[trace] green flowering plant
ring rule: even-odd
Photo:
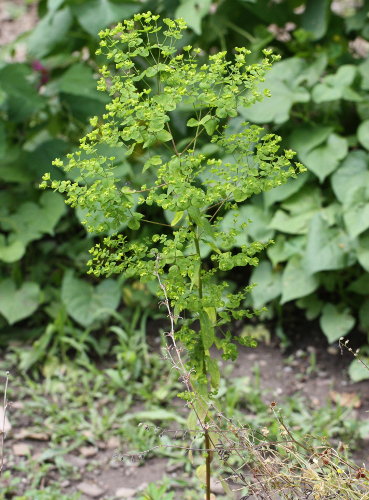
[[[255,242],[231,250],[238,235],[246,229],[244,224],[225,232],[220,226],[224,213],[230,209],[236,213],[238,206],[253,195],[269,190],[284,183],[304,168],[293,161],[294,151],[288,150],[280,151],[281,138],[249,123],[244,123],[236,131],[232,125],[241,106],[248,107],[268,95],[267,91],[259,92],[258,86],[277,57],[265,49],[262,62],[251,64],[246,61],[249,51],[244,48],[235,48],[234,54],[219,52],[206,58],[200,49],[181,44],[186,25],[183,20],[161,19],[148,11],[100,33],[98,55],[106,57],[107,64],[101,67],[98,89],[111,97],[102,117],[93,117],[90,121],[92,130],[80,140],[79,150],[67,156],[68,161],[55,160],[54,164],[69,173],[69,180],[51,180],[49,174],[45,174],[41,185],[65,194],[68,205],[84,210],[86,227],[91,232],[104,234],[102,241],[91,248],[90,272],[96,276],[117,274],[138,278],[145,282],[159,279],[158,296],[164,299],[175,326],[174,340],[184,346],[186,368],[192,387],[204,395],[218,388],[220,376],[218,364],[209,351],[214,346],[221,351],[224,359],[237,359],[237,344],[255,346],[254,339],[247,337],[237,337],[226,325],[237,319],[249,318],[258,312],[242,307],[250,286],[236,292],[231,292],[227,281],[220,279],[225,271],[259,263],[256,254],[265,248],[266,244]],[[117,154],[128,159],[138,176],[148,172],[150,182],[136,186],[126,185],[117,164]],[[154,228],[135,237],[141,226]],[[172,216],[169,224],[163,222],[163,211]],[[115,154],[106,154],[109,149]]]

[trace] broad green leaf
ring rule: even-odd
[[[358,139],[362,146],[368,150],[369,150],[369,120],[366,120],[360,124],[357,131]]]
[[[256,103],[249,108],[240,108],[240,112],[246,119],[256,123],[265,123],[274,122],[278,124],[286,122],[289,117],[290,111],[295,102],[308,102],[310,98],[309,92],[305,88],[301,86],[298,77],[303,70],[305,65],[304,60],[297,58],[291,58],[280,62],[276,63],[266,76],[264,83],[258,87],[262,90],[269,89],[271,93],[271,97]]]
[[[339,164],[340,161],[346,156],[348,149],[348,144],[346,139],[332,133],[325,143],[305,153],[302,153],[298,151],[300,159],[307,168],[311,171],[319,178],[321,182],[335,170]]]
[[[330,15],[330,0],[307,0],[305,5],[305,9],[302,15],[302,23],[301,21],[302,28],[311,33],[313,37],[313,40],[318,40],[322,38],[326,33],[328,27]]]
[[[305,259],[307,271],[311,274],[321,271],[339,269],[346,267],[352,263],[352,259],[349,253],[350,248],[348,237],[344,231],[338,228],[330,228],[328,223],[323,217],[323,213],[314,215],[309,228]]]
[[[21,287],[17,289],[15,284],[11,279],[7,279],[0,282],[0,312],[11,325],[32,315],[38,308],[40,301],[40,289],[38,283],[28,282],[24,282]]]
[[[369,298],[367,298],[361,305],[359,311],[359,315],[360,327],[365,330],[368,335],[369,333]]]
[[[284,270],[282,278],[282,294],[281,303],[283,304],[291,300],[309,295],[317,289],[319,285],[319,281],[317,277],[310,274],[310,272],[305,267],[303,259],[298,256],[293,256],[288,262]]]
[[[332,127],[317,125],[312,126],[303,126],[299,127],[291,134],[290,139],[290,144],[293,149],[300,155],[305,155],[326,141],[333,131]]]
[[[3,224],[5,228],[15,233],[16,236],[25,246],[31,241],[39,239],[44,234],[48,234],[53,235],[55,226],[66,211],[66,207],[62,195],[49,191],[42,194],[38,204],[32,202],[28,202],[21,204],[17,212],[5,218]]]
[[[204,464],[200,465],[196,468],[196,476],[200,482],[201,484],[206,485],[206,465]]]
[[[217,359],[209,358],[205,360],[208,374],[209,372],[211,385],[216,391],[219,387],[220,379],[220,372]]]
[[[368,165],[369,155],[360,149],[349,153],[340,166],[334,173],[331,178],[332,187],[336,196],[341,203],[345,203],[346,199],[352,196],[352,193],[356,190],[358,186],[364,186],[369,184],[369,176]]]
[[[299,215],[303,214],[307,212],[313,212],[321,208],[322,202],[322,193],[320,188],[316,186],[308,185],[290,197],[281,204],[284,210],[288,211],[293,215]]]
[[[42,109],[47,101],[38,94],[35,86],[28,81],[33,71],[27,65],[16,63],[6,65],[0,69],[0,88],[5,92],[6,96],[5,107],[11,120],[15,122],[22,122],[26,120],[32,115]]]
[[[351,315],[349,310],[342,310],[333,304],[326,304],[323,308],[321,317],[320,318],[320,325],[322,330],[327,338],[328,342],[332,343],[336,341],[341,337],[346,335],[353,327],[355,323],[355,318]]]
[[[302,308],[305,310],[305,314],[306,318],[310,321],[316,319],[320,314],[324,304],[315,294],[310,295],[300,299],[296,302],[297,306]]]
[[[106,317],[107,312],[114,310],[118,307],[121,295],[119,286],[116,281],[109,279],[105,280],[96,286],[75,277],[72,272],[67,272],[64,277],[62,285],[61,296],[63,302],[69,315],[78,323],[84,327],[91,326],[94,321]]]
[[[267,248],[267,254],[273,265],[274,266],[282,262],[287,261],[290,257],[294,255],[298,255],[302,256],[304,253],[306,245],[306,236],[287,237],[284,235],[278,235],[276,239],[275,243]]]
[[[369,228],[369,185],[363,186],[358,185],[356,191],[352,191],[350,195],[347,199],[343,208],[344,212],[343,216],[346,228],[349,235],[354,238]]]
[[[369,272],[369,233],[364,234],[366,235],[361,235],[358,239],[358,245],[356,249],[357,257],[359,262],[364,269],[368,272]]]
[[[25,246],[22,241],[16,239],[10,242],[8,238],[8,241],[4,235],[0,234],[0,261],[3,261],[7,263],[12,263],[17,261],[22,258],[25,252]]]
[[[296,179],[290,178],[288,182],[271,190],[264,193],[263,194],[264,199],[266,207],[269,207],[275,203],[287,199],[295,193],[299,191],[301,187],[305,184],[309,177],[308,173],[299,175]]]
[[[209,316],[205,313],[200,313],[199,318],[200,318],[201,332],[201,336],[204,348],[206,350],[210,349],[210,348],[213,344],[215,339],[215,335],[214,328],[211,323]]]
[[[360,96],[350,89],[350,86],[353,82],[355,78],[357,70],[354,65],[344,65],[338,68],[337,73],[333,75],[331,74],[322,79],[324,80],[315,86],[312,92],[313,100],[317,103],[339,100],[340,99],[357,100],[361,100]]]
[[[221,223],[222,228],[226,233],[232,229],[239,229],[242,224],[247,224],[246,228],[241,230],[241,233],[236,236],[235,246],[241,246],[249,242],[249,236],[255,240],[263,242],[267,242],[273,238],[274,232],[269,226],[271,216],[269,210],[263,208],[262,206],[248,204],[241,207],[238,212],[238,217],[234,217],[237,212],[233,211],[228,211]]]
[[[185,213],[184,211],[180,211],[175,213],[173,218],[170,224],[172,225],[170,226],[174,226],[181,221]]]
[[[363,63],[358,66],[358,69],[360,74],[362,78],[361,87],[364,90],[369,90],[369,59],[367,58]]]
[[[348,370],[348,373],[351,380],[354,383],[369,379],[369,371],[367,367],[357,359],[354,359],[351,363]],[[369,365],[369,358],[364,358],[364,363],[368,365]]]
[[[353,282],[352,282],[348,288],[348,290],[362,295],[368,295],[369,293],[369,273],[364,273],[366,274],[363,274],[357,279]]]
[[[79,63],[71,66],[68,70],[64,72],[62,76],[56,80],[52,81],[47,88],[50,93],[57,92],[68,94],[75,96],[92,98],[99,101],[106,102],[107,99],[104,93],[98,91],[96,87],[96,81],[94,78],[93,72],[91,68],[85,64]]]
[[[299,235],[307,233],[311,219],[317,210],[311,211],[297,215],[292,216],[288,214],[282,210],[278,210],[271,221],[269,227],[282,232],[290,234],[294,234]]]
[[[56,46],[65,42],[68,32],[72,24],[73,19],[71,11],[69,7],[66,7],[55,12],[54,9],[46,14],[37,24],[31,33],[27,40],[27,47],[29,52],[33,57],[41,59],[43,58],[52,52]]]
[[[135,2],[124,1],[116,2],[108,0],[88,0],[72,6],[73,12],[76,16],[79,23],[92,37],[97,37],[99,31],[111,24],[128,18],[140,10],[140,5]]]
[[[197,0],[181,0],[181,5],[176,9],[175,16],[177,18],[183,18],[189,26],[197,35],[201,35],[201,22],[203,18],[209,13],[209,9],[213,0],[201,0],[201,3]]]
[[[254,283],[257,285],[251,290],[251,295],[254,307],[258,309],[275,299],[282,293],[281,272],[274,270],[268,261],[262,261],[257,267],[253,269],[250,279],[250,283]]]

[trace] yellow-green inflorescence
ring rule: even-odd
[[[255,313],[242,306],[249,287],[237,293],[231,293],[227,282],[221,281],[219,275],[236,267],[255,266],[259,262],[256,256],[267,244],[252,242],[236,251],[233,248],[236,236],[245,229],[242,225],[227,232],[219,226],[226,209],[237,210],[238,205],[253,195],[279,186],[302,170],[302,165],[293,162],[294,152],[288,150],[280,151],[281,138],[249,123],[244,123],[235,130],[232,124],[238,117],[238,109],[261,100],[268,94],[257,89],[276,57],[267,49],[261,62],[252,65],[247,63],[248,49],[237,47],[232,55],[221,51],[206,58],[200,49],[180,44],[187,24],[182,20],[162,19],[148,12],[100,32],[100,47],[97,52],[106,58],[106,65],[101,67],[98,89],[111,96],[104,115],[90,119],[91,131],[80,140],[80,147],[64,161],[56,159],[53,164],[64,169],[70,179],[58,181],[45,174],[41,187],[48,187],[65,194],[67,204],[84,210],[86,228],[91,232],[105,234],[101,241],[91,249],[90,272],[98,276],[119,273],[146,281],[155,280],[155,273],[161,275],[175,316],[187,316],[178,322],[177,338],[185,345],[193,378],[217,386],[219,379],[217,364],[212,361],[209,349],[214,345],[223,351],[223,358],[234,359],[237,355],[236,341],[253,345],[252,339],[238,338],[223,326],[234,320],[250,317]],[[136,169],[141,160],[140,172],[145,174],[149,182],[142,185],[133,184],[126,185],[117,162],[117,154]],[[163,225],[163,210],[172,215],[171,223]],[[150,226],[151,230],[135,236],[142,225]]]

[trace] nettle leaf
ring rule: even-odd
[[[30,54],[36,58],[40,59],[51,53],[55,47],[65,41],[73,21],[73,16],[69,7],[66,7],[60,10],[50,10],[37,24],[31,33],[27,40],[27,47]]]
[[[305,259],[306,267],[311,274],[321,271],[339,269],[344,268],[352,264],[352,257],[349,253],[350,249],[349,239],[347,235],[342,229],[335,227],[331,228],[325,219],[323,213],[318,213],[312,219],[309,229]]]
[[[269,89],[272,96],[256,103],[249,108],[240,108],[241,113],[246,119],[256,123],[265,123],[274,122],[279,124],[287,121],[292,107],[295,103],[302,102],[307,102],[311,99],[309,93],[305,88],[301,86],[301,80],[298,78],[304,69],[305,63],[302,59],[296,58],[292,58],[276,63],[266,77],[264,83],[259,86],[260,90]]]
[[[89,0],[72,6],[72,9],[79,23],[92,37],[96,38],[99,31],[111,24],[128,18],[140,10],[140,5],[135,2],[122,1],[118,2],[107,0]]]
[[[342,310],[337,306],[333,304],[326,304],[323,308],[321,317],[320,318],[320,326],[330,344],[336,341],[341,337],[344,336],[352,329],[355,324],[355,320],[348,309]]]
[[[11,279],[7,279],[0,282],[0,312],[11,325],[32,315],[38,308],[40,301],[40,288],[37,283],[29,282],[24,282],[21,287],[17,289],[15,284]]]
[[[306,267],[303,258],[296,255],[289,260],[284,270],[282,278],[282,294],[281,303],[283,304],[291,300],[309,295],[317,289],[319,285],[319,281],[317,277],[312,275]]]
[[[303,164],[319,178],[321,182],[336,169],[340,161],[346,156],[348,149],[348,145],[347,140],[331,132],[329,127],[319,127],[310,128],[312,127],[303,128],[292,134],[291,139],[291,147],[297,151],[299,158]]]
[[[360,143],[365,149],[369,150],[369,120],[366,120],[360,124],[358,128],[357,133],[358,139]]]
[[[352,191],[345,201],[343,217],[348,234],[353,238],[359,235],[369,228],[369,185],[359,186],[355,189],[357,190]]]
[[[110,311],[116,310],[119,304],[121,296],[120,288],[117,282],[111,279],[107,279],[96,286],[75,277],[72,272],[67,272],[63,279],[61,293],[61,297],[68,313],[75,321],[84,327],[90,327],[97,319],[105,319]]]
[[[271,264],[267,261],[262,261],[252,272],[250,279],[250,283],[255,283],[256,285],[251,292],[254,307],[258,308],[262,307],[269,302],[275,299],[280,295],[282,290],[281,277],[281,272],[273,269]]]
[[[312,93],[313,100],[317,103],[333,101],[340,99],[346,99],[352,101],[359,101],[362,99],[360,95],[355,93],[350,87],[354,80],[357,72],[356,66],[352,65],[343,65],[338,70],[336,74],[324,77],[322,83],[316,85],[313,90]]]
[[[202,19],[209,13],[209,9],[212,3],[212,0],[201,0],[201,2],[197,0],[181,0],[181,4],[176,10],[175,14],[176,18],[182,18],[185,20],[189,27],[191,27],[196,34],[201,35],[202,30],[201,25]]]
[[[336,196],[341,203],[345,203],[348,198],[352,197],[352,193],[356,190],[358,186],[365,186],[369,184],[369,176],[368,165],[369,155],[363,151],[357,150],[349,153],[340,166],[334,173],[331,178],[331,185]]]

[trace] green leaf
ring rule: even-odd
[[[311,33],[313,37],[313,40],[318,40],[322,38],[326,33],[328,27],[330,15],[330,0],[307,0],[305,5],[305,9],[302,15],[302,23],[301,21],[302,28]]]
[[[262,194],[264,198],[266,208],[272,205],[277,202],[282,201],[288,198],[295,193],[299,191],[301,187],[305,184],[309,177],[309,174],[305,173],[300,175],[295,179],[291,178],[284,184]]]
[[[180,211],[175,213],[173,218],[170,224],[172,225],[170,226],[174,226],[181,221],[185,213],[184,211]]]
[[[191,118],[187,121],[186,125],[189,127],[197,127],[200,123],[199,121],[193,118]]]
[[[74,277],[73,273],[68,271],[64,276],[62,284],[61,297],[68,313],[75,321],[84,327],[91,326],[96,319],[104,319],[109,311],[116,310],[119,304],[121,295],[119,286],[116,281],[109,279],[105,280],[98,285],[94,286],[87,282]]]
[[[336,305],[332,304],[327,304],[323,307],[322,314],[320,321],[320,325],[322,330],[327,338],[328,342],[332,343],[336,341],[341,337],[346,335],[353,327],[355,323],[355,320],[348,310],[340,310]]]
[[[362,146],[368,150],[369,150],[369,120],[366,120],[360,124],[357,131],[358,139]]]
[[[274,232],[269,226],[271,216],[269,210],[263,208],[262,206],[248,204],[241,207],[238,212],[232,210],[226,213],[221,223],[222,229],[227,232],[233,229],[240,229],[241,224],[247,224],[246,228],[242,229],[240,233],[236,235],[235,246],[241,246],[249,243],[249,236],[255,240],[263,242],[267,242],[273,238]],[[234,216],[238,213],[238,217]]]
[[[356,249],[357,257],[359,262],[364,269],[368,272],[369,272],[369,233],[368,233],[358,238],[358,245]]]
[[[17,212],[5,218],[3,224],[4,228],[14,232],[17,238],[26,246],[30,241],[39,239],[44,234],[48,234],[53,235],[55,226],[66,211],[66,207],[62,195],[49,191],[42,194],[38,204],[31,202],[27,202],[21,205]]]
[[[105,102],[108,100],[104,93],[98,91],[96,87],[97,84],[91,68],[85,64],[79,63],[71,66],[68,70],[64,72],[62,76],[56,80],[52,81],[47,88],[50,93],[61,93],[68,94],[73,96],[86,97],[100,101]]]
[[[206,361],[207,372],[209,373],[211,386],[216,390],[219,388],[220,378],[220,372],[217,360],[212,358],[207,358]]]
[[[291,216],[282,210],[277,210],[273,218],[270,223],[269,227],[280,231],[285,233],[294,234],[306,234],[308,231],[310,221],[316,210],[293,216]]]
[[[204,125],[206,131],[209,136],[212,136],[215,131],[217,128],[219,121],[217,118],[211,118],[210,120],[206,121],[206,123]]]
[[[11,279],[7,279],[0,282],[0,312],[11,325],[32,315],[37,309],[40,302],[40,289],[38,283],[28,282],[24,282],[21,287],[17,289],[15,284]]]
[[[252,288],[251,295],[254,307],[258,309],[262,307],[266,304],[275,299],[282,293],[282,286],[281,273],[278,271],[273,269],[271,265],[268,261],[262,261],[252,272],[250,279],[250,283],[256,283],[256,287]]]
[[[319,285],[319,281],[317,277],[310,274],[311,273],[307,270],[301,257],[296,255],[289,260],[284,270],[282,280],[282,294],[281,303],[283,304],[291,300],[309,295],[317,289]]]
[[[364,273],[366,274],[363,274],[357,279],[353,282],[352,282],[348,288],[349,291],[354,292],[358,294],[364,295],[368,295],[369,287],[369,273]]]
[[[310,321],[316,319],[320,314],[324,304],[315,294],[311,294],[313,295],[306,296],[302,298],[297,301],[297,306],[305,309],[305,314],[306,318]]]
[[[124,416],[124,421],[137,420],[142,422],[149,421],[159,421],[157,422],[166,421],[175,421],[183,425],[186,421],[179,413],[175,411],[171,411],[159,408],[157,409],[151,409],[147,411],[146,410],[133,413],[129,413]]]
[[[367,367],[358,360],[354,359],[351,363],[348,370],[348,373],[351,380],[354,383],[369,379],[369,371]],[[369,358],[364,358],[364,362],[368,365],[369,365]]]
[[[338,228],[330,228],[328,223],[323,217],[323,213],[314,215],[310,225],[307,244],[305,260],[307,270],[312,274],[320,271],[340,269],[348,266],[352,261],[349,252],[350,249],[348,237],[344,231]]]
[[[340,166],[334,173],[331,178],[331,182],[333,190],[336,196],[341,203],[345,203],[347,199],[352,198],[352,193],[356,190],[358,186],[362,186],[369,185],[368,154],[361,150],[357,150],[349,153]]]
[[[0,234],[0,260],[1,260],[7,263],[12,263],[17,261],[22,258],[25,252],[25,246],[22,241],[15,239],[14,241],[10,242],[4,235]]]
[[[215,335],[214,328],[211,323],[209,316],[206,313],[202,312],[199,314],[201,329],[201,336],[204,348],[206,350],[210,349],[210,348],[213,344],[215,339]]]
[[[310,98],[309,92],[299,84],[302,82],[298,78],[304,69],[305,63],[302,59],[296,58],[291,58],[275,64],[266,76],[265,82],[259,86],[260,90],[269,89],[271,93],[271,97],[256,103],[249,108],[240,108],[240,112],[246,119],[256,123],[265,123],[274,122],[278,124],[286,122],[288,120],[291,108],[295,103],[302,102],[308,102]]]
[[[7,95],[5,106],[11,120],[15,122],[22,122],[26,120],[33,114],[42,109],[46,105],[46,100],[39,95],[35,87],[28,80],[32,73],[32,70],[24,64],[15,63],[6,65],[0,69],[0,87]]]
[[[169,141],[172,139],[172,135],[166,130],[163,129],[156,134],[155,135],[156,139],[160,141],[165,142]]]
[[[177,9],[175,13],[175,18],[183,18],[189,26],[197,35],[201,35],[201,22],[203,18],[209,13],[209,9],[212,2],[212,0],[201,0],[201,3],[197,0],[181,0],[181,5]]]
[[[91,36],[96,37],[99,31],[111,24],[128,18],[140,10],[140,5],[135,2],[130,2],[124,1],[116,2],[108,0],[88,0],[72,6],[73,13],[75,14],[79,23]]]
[[[333,101],[341,99],[354,100],[354,101],[361,100],[360,96],[350,89],[350,86],[353,82],[355,78],[357,70],[354,65],[343,65],[338,69],[337,73],[333,75],[331,74],[325,77],[322,82],[316,85],[313,90],[312,93],[313,100],[317,103]]]
[[[267,250],[267,254],[273,265],[274,266],[289,259],[292,255],[298,255],[302,256],[304,253],[306,245],[306,236],[287,237],[284,235],[278,235],[276,239],[275,244],[270,246]]]
[[[67,40],[67,34],[71,27],[73,19],[71,11],[69,7],[56,11],[53,10],[49,12],[39,21],[27,40],[27,47],[29,52],[33,57],[41,59],[51,53],[56,46]]]
[[[369,228],[369,185],[363,186],[358,185],[355,191],[351,192],[349,197],[345,201],[343,218],[349,235],[354,238]]]
[[[346,139],[332,133],[325,143],[305,153],[302,153],[298,151],[300,159],[307,168],[311,171],[319,178],[321,182],[335,170],[339,164],[340,161],[346,156],[348,149],[348,144]]]

